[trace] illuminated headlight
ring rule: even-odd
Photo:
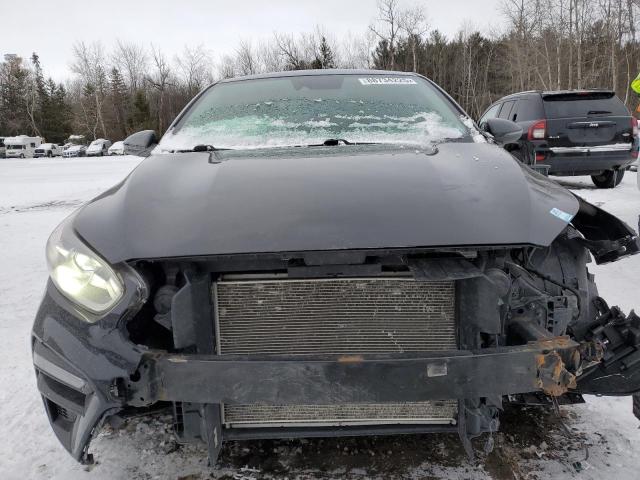
[[[87,246],[74,234],[71,226],[72,216],[59,225],[49,238],[46,249],[47,262],[51,279],[60,292],[74,303],[94,313],[104,313],[113,307],[123,296],[124,288],[122,281],[116,273],[105,260],[101,258]]]

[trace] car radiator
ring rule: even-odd
[[[294,356],[299,355],[358,355],[453,350],[457,349],[455,315],[455,284],[451,281],[425,282],[403,277],[381,277],[358,279],[274,280],[270,279],[217,281],[213,288],[218,354]],[[315,405],[225,405],[223,409],[224,421],[227,426],[238,427],[359,425],[398,424],[455,424],[457,401],[427,401],[402,403]]]

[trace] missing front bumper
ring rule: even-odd
[[[118,329],[103,330],[97,326],[83,323],[47,296],[34,326],[33,352],[47,360],[36,365],[38,375],[45,375],[80,391],[84,397],[51,387],[50,382],[38,381],[53,428],[62,444],[78,460],[89,461],[87,449],[92,436],[105,418],[131,406],[147,406],[166,400],[180,408],[183,424],[188,427],[184,438],[203,441],[210,447],[209,454],[214,460],[223,439],[384,434],[459,431],[463,439],[496,428],[495,419],[502,395],[544,391],[546,387],[579,373],[572,362],[581,346],[564,336],[531,342],[526,345],[490,349],[437,352],[423,354],[263,358],[251,356],[181,355],[141,349],[126,339]],[[408,424],[255,428],[229,428],[222,425],[222,405],[255,404],[270,405],[350,405],[361,403],[421,402],[455,400],[458,406],[456,425],[422,425]],[[638,322],[632,314],[624,320],[615,310],[604,308],[599,322],[606,328],[595,326],[594,337],[601,330],[608,332],[609,355],[605,370],[599,371],[599,363],[585,370],[589,383],[581,383],[582,376],[577,376],[577,391],[607,394],[625,394],[640,391],[640,368],[629,364],[630,355],[638,349],[629,343]],[[605,378],[619,378],[619,383],[603,383]],[[621,368],[626,369],[622,375],[611,376]],[[618,343],[613,342],[616,332],[620,333]],[[625,390],[612,390],[624,384]],[[64,394],[67,404],[56,393]],[[62,406],[66,413],[50,403]]]

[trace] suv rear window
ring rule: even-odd
[[[547,118],[560,118],[587,117],[603,115],[626,116],[630,116],[629,111],[618,97],[607,92],[580,94],[572,93],[553,95],[543,97],[545,110]]]

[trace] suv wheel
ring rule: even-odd
[[[621,169],[622,170],[608,170],[598,175],[591,176],[593,183],[599,188],[614,188],[620,184],[624,176],[625,171]]]

